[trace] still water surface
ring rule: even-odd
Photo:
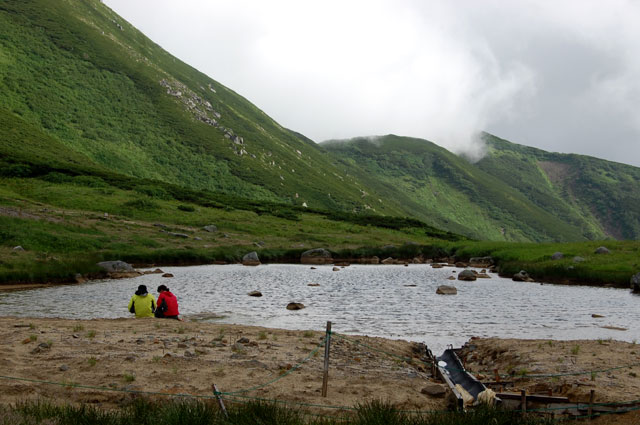
[[[203,318],[221,323],[234,323],[278,328],[324,330],[327,321],[333,321],[333,331],[350,334],[362,334],[423,342],[439,354],[449,343],[459,347],[472,336],[494,336],[506,338],[595,339],[640,340],[640,297],[625,289],[585,287],[515,282],[492,275],[492,279],[479,279],[474,282],[450,281],[445,278],[462,269],[434,269],[426,265],[395,266],[391,265],[353,265],[334,272],[331,266],[319,266],[313,271],[310,266],[273,264],[254,267],[235,265],[217,265],[162,268],[166,272],[174,274],[175,278],[163,278],[159,275],[147,275],[131,279],[96,281],[81,285],[62,286],[0,294],[0,315],[75,318],[113,318],[130,316],[126,309],[128,301],[138,285],[145,284],[154,295],[158,285],[165,284],[178,296],[182,316]],[[455,285],[459,292],[454,296],[436,295],[436,288],[441,284]],[[289,311],[285,308],[288,302],[302,302],[307,308],[297,311]],[[246,295],[253,290],[261,290],[263,297],[257,298]],[[628,329],[624,331],[607,329],[602,326],[614,326]],[[591,318],[594,313],[606,316],[602,318]],[[308,283],[316,283],[321,286],[311,287]]]

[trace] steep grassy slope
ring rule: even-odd
[[[226,192],[254,199],[284,202],[296,205],[354,211],[369,209],[382,213],[398,213],[399,209],[372,196],[363,198],[363,188],[352,178],[340,173],[326,156],[315,144],[280,126],[248,101],[215,81],[171,56],[97,0],[35,0],[31,1],[7,0],[0,5],[0,114],[21,118],[11,124],[41,130],[57,143],[106,169],[131,176],[181,184],[186,187]]]
[[[476,164],[478,168],[504,181],[525,195],[534,203],[552,213],[566,222],[581,227],[586,237],[590,239],[602,238],[606,236],[621,239],[640,239],[640,168],[581,155],[552,153],[515,144],[485,133],[484,138],[489,148],[488,154]]]
[[[474,237],[497,240],[525,241],[584,240],[586,236],[579,226],[564,221],[540,206],[529,201],[527,193],[522,193],[510,186],[508,182],[495,177],[465,160],[427,141],[390,135],[373,139],[363,138],[342,142],[326,142],[320,145],[340,158],[345,166],[355,167],[356,164],[364,169],[363,175],[369,176],[367,182],[381,192],[386,189],[389,196],[401,196],[408,199],[404,204],[407,212],[447,229],[452,229]]]

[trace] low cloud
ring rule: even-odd
[[[172,0],[105,0],[107,4],[175,55],[248,98],[284,126],[300,132],[317,141],[390,133],[427,139],[453,151],[477,159],[484,151],[477,132],[488,131],[509,140],[549,150],[584,153],[628,162],[639,157],[640,111],[640,5],[631,1],[615,0],[606,3],[594,0],[557,2],[522,0],[515,2],[462,0],[458,2],[401,0],[299,2],[295,0],[251,1],[191,0],[177,3]],[[616,145],[603,144],[605,135],[616,135]]]

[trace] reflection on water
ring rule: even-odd
[[[81,285],[71,285],[0,294],[0,315],[78,318],[105,318],[130,317],[125,306],[139,284],[145,284],[153,294],[158,285],[166,283],[178,297],[183,316],[196,315],[201,320],[282,328],[323,330],[327,321],[333,321],[333,331],[380,336],[424,342],[437,353],[448,344],[459,346],[472,336],[493,336],[508,338],[599,339],[640,340],[640,308],[640,298],[623,289],[582,287],[516,282],[495,277],[474,282],[448,281],[447,277],[460,270],[451,268],[435,269],[425,265],[396,266],[353,265],[334,272],[331,266],[317,266],[316,271],[304,265],[264,265],[256,267],[246,267],[239,265],[164,268],[175,278],[163,278],[159,275],[147,275],[132,279],[97,281]],[[436,288],[441,284],[455,285],[459,292],[454,296],[436,295]],[[285,310],[288,302],[302,302],[307,308],[297,311]],[[264,296],[259,298],[246,295],[253,290],[260,290]],[[601,326],[623,327],[626,331],[606,329]],[[594,313],[606,316],[602,318],[591,318]],[[308,286],[312,282],[321,286]]]

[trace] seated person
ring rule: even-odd
[[[164,285],[160,285],[157,289],[159,294],[157,302],[158,307],[156,310],[155,317],[162,318],[169,318],[178,320],[182,320],[177,316],[179,316],[178,303],[176,296],[172,293],[170,291],[168,287]]]
[[[135,293],[129,301],[128,308],[131,313],[135,313],[136,318],[149,317],[154,317],[154,313],[156,309],[155,299],[153,295],[149,294],[145,285],[140,285]]]

